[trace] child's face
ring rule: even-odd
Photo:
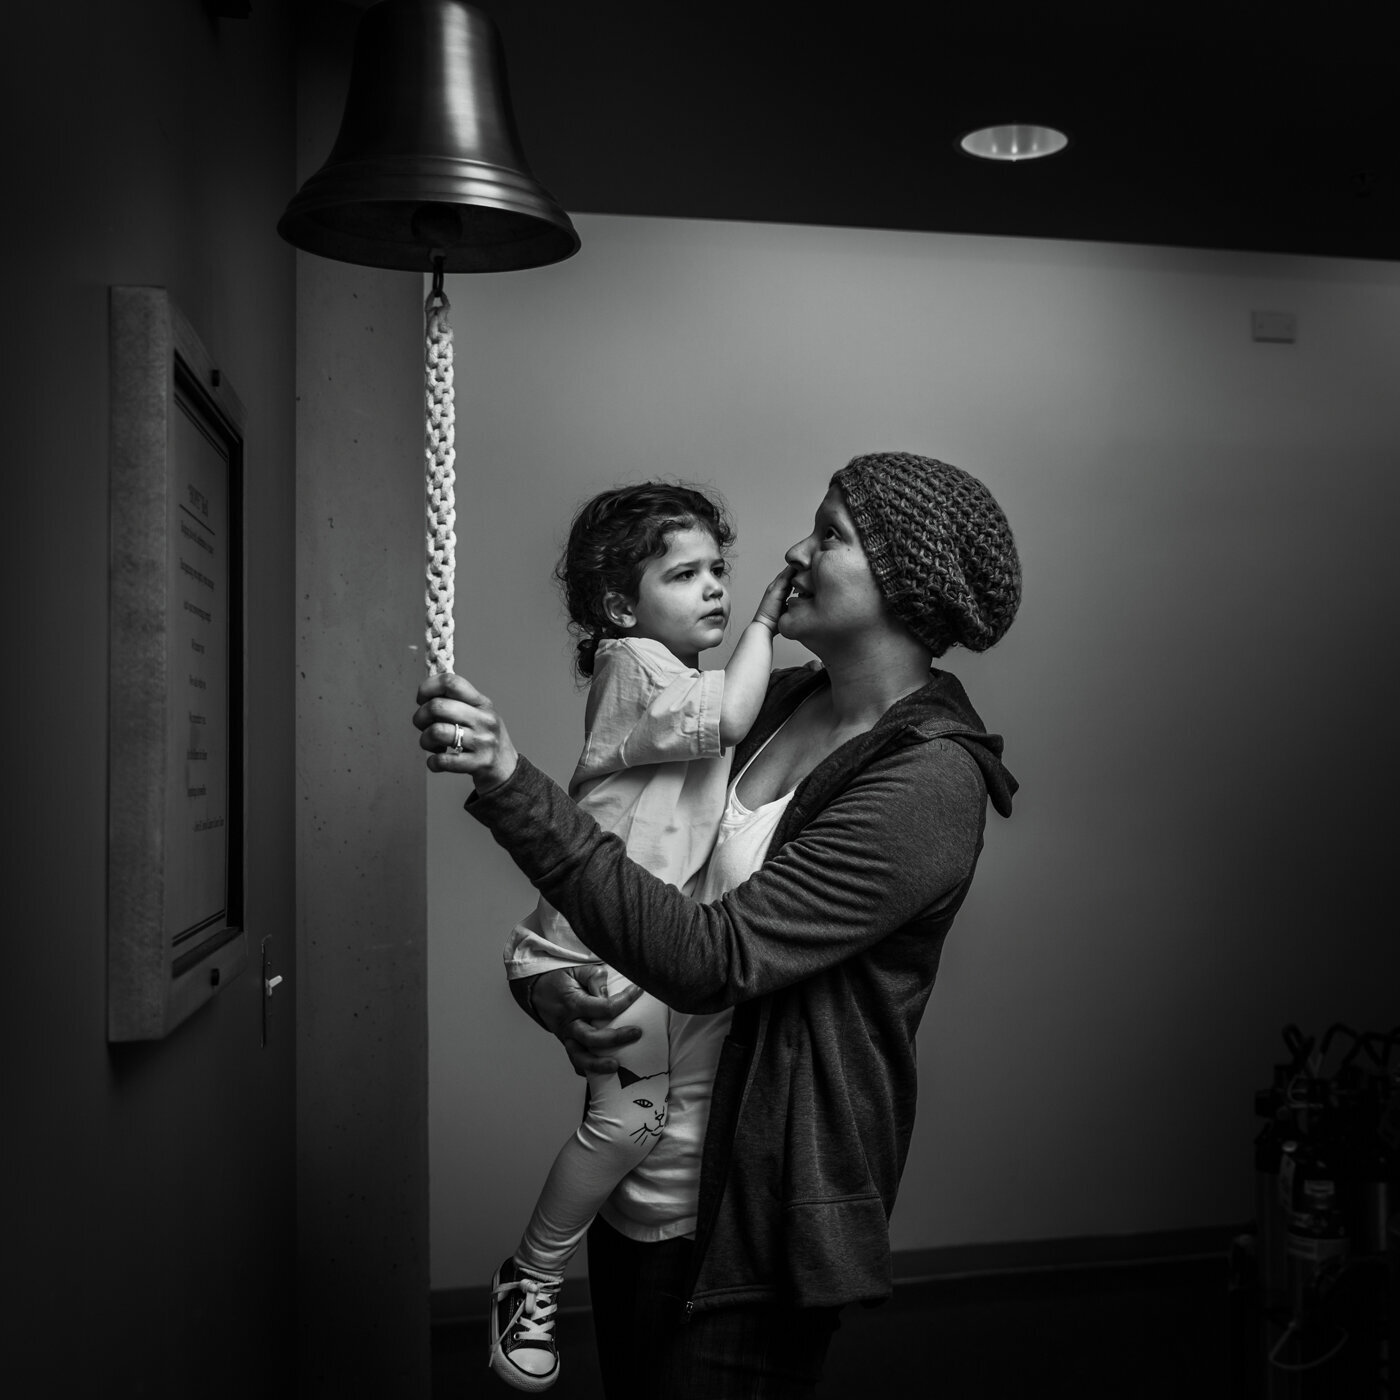
[[[729,615],[727,564],[710,532],[698,526],[672,532],[664,554],[646,563],[635,600],[613,593],[605,600],[609,614],[622,635],[647,638],[661,643],[686,665],[697,666],[699,652],[718,644],[723,638]]]

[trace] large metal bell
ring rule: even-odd
[[[503,50],[495,26],[485,14],[460,0],[383,0],[364,12],[356,39],[350,83],[340,131],[327,162],[294,196],[278,225],[279,234],[301,249],[332,259],[386,268],[429,272],[438,258],[448,272],[489,272],[522,269],[557,262],[577,252],[580,241],[567,214],[532,177],[520,146],[508,97]]]

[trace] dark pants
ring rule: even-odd
[[[648,1244],[631,1241],[597,1218],[588,1234],[589,1280],[602,1375],[608,1400],[811,1400],[832,1338],[839,1324],[839,1308],[800,1309],[775,1305],[748,1305],[696,1311],[687,1322],[684,1316],[685,1288],[694,1245],[688,1238]]]

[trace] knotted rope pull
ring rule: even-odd
[[[430,674],[449,672],[454,668],[453,642],[455,587],[455,419],[453,373],[453,333],[446,318],[451,306],[442,289],[442,263],[438,262],[432,290],[425,303],[425,433],[426,617],[427,669]]]

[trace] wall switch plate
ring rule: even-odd
[[[1256,342],[1281,343],[1295,343],[1297,336],[1297,314],[1286,312],[1260,311],[1251,311],[1251,338]]]

